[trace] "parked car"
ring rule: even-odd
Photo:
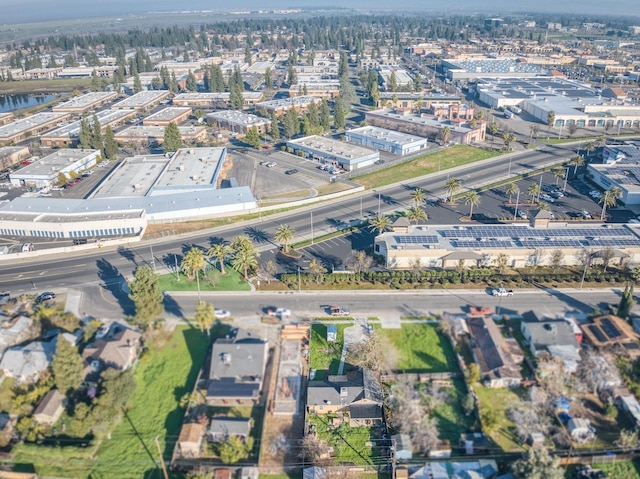
[[[35,248],[33,243],[29,242],[27,242],[22,245],[21,252],[27,252],[34,251]]]
[[[98,330],[95,337],[96,339],[100,339],[105,337],[108,333],[111,325],[103,324]]]
[[[584,210],[581,213],[582,218],[585,219],[592,219],[592,217],[590,213],[588,211]]]
[[[517,216],[521,218],[522,219],[528,219],[527,213],[522,210],[519,210],[517,214]]]
[[[292,175],[297,173],[299,171],[296,169],[292,169],[285,171],[285,174],[288,175]]]
[[[347,310],[339,306],[330,306],[329,309],[330,314],[335,317],[344,316],[349,316],[350,314],[349,310]]]
[[[55,293],[51,292],[44,292],[42,293],[36,297],[35,302],[38,303],[49,301],[55,298]]]
[[[543,194],[540,195],[540,198],[550,203],[554,203],[555,201],[555,200],[552,196],[543,193]]]
[[[216,319],[220,319],[229,318],[230,316],[230,312],[226,310],[216,308],[214,311],[214,314]]]
[[[600,199],[600,198],[602,195],[602,193],[597,190],[592,190],[589,192],[589,196],[590,196],[594,199]]]
[[[509,289],[501,288],[497,288],[499,289],[493,289],[491,294],[495,297],[508,297],[513,296],[513,290]]]

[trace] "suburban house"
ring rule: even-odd
[[[487,387],[497,388],[518,386],[521,382],[520,365],[524,357],[516,342],[509,342],[503,338],[497,326],[490,315],[471,316],[466,319],[470,332],[470,341],[474,359],[479,366],[482,380]]]
[[[622,319],[617,316],[612,315],[602,316],[603,317],[594,318],[592,322],[581,326],[584,334],[585,340],[597,349],[617,349],[635,358],[640,354],[640,351],[637,343],[638,335],[634,332],[632,327]]]
[[[179,436],[177,446],[177,455],[184,458],[195,458],[200,456],[201,449],[204,433],[204,425],[197,423],[187,423],[182,426]]]
[[[207,384],[206,400],[210,405],[237,404],[254,405],[262,402],[262,389],[269,348],[267,340],[255,337],[245,330],[236,329],[224,338],[217,339],[213,344]]]
[[[21,343],[29,338],[30,327],[32,324],[32,319],[26,316],[20,315],[10,321],[2,327],[0,329],[0,351],[2,351],[8,347]]]
[[[111,368],[121,371],[125,371],[131,366],[137,357],[140,346],[141,333],[140,333],[117,322],[110,325],[108,332],[105,336],[95,340],[83,350],[82,356],[84,367],[84,376],[86,380],[95,380],[104,369]]]
[[[344,416],[348,414],[350,425],[355,427],[360,426],[369,426],[381,423],[383,418],[383,400],[382,387],[371,371],[364,369],[359,369],[342,376],[328,376],[326,380],[309,381],[307,392],[307,413],[322,415],[331,413]]]
[[[210,442],[225,442],[232,437],[238,437],[244,442],[249,436],[251,428],[251,418],[225,417],[216,417],[212,418],[207,432],[207,437]]]
[[[33,419],[38,424],[51,426],[57,422],[64,410],[66,403],[66,397],[56,389],[52,389],[46,394],[33,413]]]
[[[540,319],[534,318],[529,321],[526,314],[525,319],[521,324],[521,331],[532,354],[537,358],[548,357],[547,355],[562,362],[564,366],[565,371],[569,373],[575,373],[580,359],[579,351],[580,347],[579,342],[582,338],[582,334],[578,327],[578,334],[576,334],[576,326],[567,320],[563,319]]]
[[[487,479],[493,479],[497,477],[498,470],[498,466],[495,460],[491,459],[484,459],[486,460],[470,461],[444,462],[431,462],[420,468],[408,476],[411,479],[456,479],[460,478]]]
[[[6,375],[15,378],[18,383],[27,382],[37,382],[41,373],[47,369],[50,365],[56,350],[57,338],[47,342],[39,341],[35,341],[22,345],[9,348],[4,353],[0,362],[0,370]]]

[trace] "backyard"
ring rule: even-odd
[[[446,400],[439,403],[431,412],[431,416],[437,419],[439,436],[442,439],[451,441],[452,444],[456,444],[460,438],[460,434],[472,431],[476,422],[474,414],[466,415],[462,406],[462,402],[467,393],[465,382],[461,379],[454,379],[452,387],[442,388],[442,392],[446,394]]]
[[[260,447],[259,446],[262,429],[264,412],[264,407],[236,406],[229,407],[215,406],[206,406],[206,413],[209,419],[218,416],[224,416],[238,418],[251,418],[252,420],[250,435],[250,440],[252,445],[251,460],[257,461]],[[215,447],[210,444],[207,450],[208,457],[217,457]],[[244,456],[243,460],[248,458]]]
[[[458,370],[453,349],[450,344],[442,334],[438,332],[435,325],[423,323],[416,324],[403,324],[401,329],[385,329],[381,330],[397,349],[399,354],[399,359],[396,370],[408,373],[428,372],[432,373]]]
[[[487,388],[479,384],[474,384],[473,388],[478,398],[479,404],[479,411],[482,423],[483,431],[504,451],[521,450],[521,446],[514,434],[514,423],[507,416],[506,411],[512,406],[517,404],[522,400],[518,394],[519,389],[503,389]]]
[[[75,447],[53,448],[31,444],[21,444],[14,449],[12,461],[20,471],[32,470],[41,475],[61,477],[86,477],[101,478],[114,477],[138,479],[156,473],[158,457],[154,442],[157,436],[166,461],[170,458],[180,429],[184,411],[179,404],[181,398],[192,389],[205,356],[209,339],[202,335],[198,329],[178,328],[167,342],[157,349],[152,349],[141,358],[135,372],[136,390],[126,414],[107,437],[98,445],[83,449]]]
[[[344,329],[352,325],[352,320],[347,323],[341,324],[336,324],[337,330],[337,336],[335,344],[327,342],[327,324],[323,323],[317,323],[312,325],[311,329],[310,346],[309,369],[316,369],[315,379],[323,379],[328,375],[333,375],[337,374],[341,356],[344,339]]]

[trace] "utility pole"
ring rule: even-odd
[[[311,238],[311,243],[312,245],[314,244],[314,240],[313,223],[313,213],[311,210],[310,215],[310,220]]]
[[[518,209],[519,201],[520,191],[518,191],[516,201],[514,213],[514,222],[517,218]]]
[[[161,465],[162,467],[164,479],[169,479],[168,473],[166,467],[158,439],[158,436],[156,436],[155,441],[157,447]]]
[[[149,247],[150,245],[151,262],[152,268],[153,266],[154,273],[157,273],[155,261],[153,251],[152,245],[150,243]]]

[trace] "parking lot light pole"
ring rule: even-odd
[[[310,212],[310,221],[311,239],[311,243],[312,245],[314,244],[314,240],[313,223],[313,212]]]
[[[516,201],[514,213],[514,222],[517,218],[518,209],[519,201],[520,191],[518,191]]]
[[[563,192],[564,193],[566,193],[566,190],[569,173],[569,167],[566,168],[566,173],[564,181]]]

